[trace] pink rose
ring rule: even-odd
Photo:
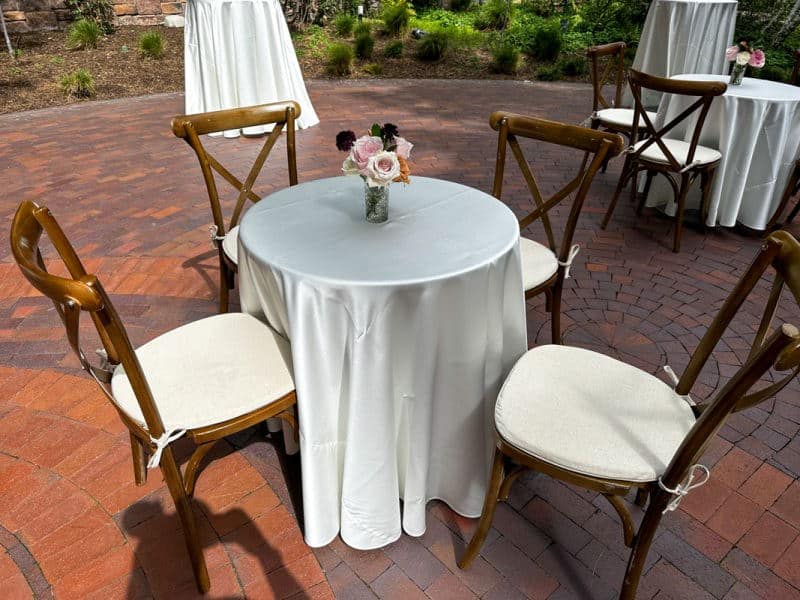
[[[397,155],[393,152],[380,152],[369,159],[366,169],[366,177],[369,187],[385,186],[392,182],[400,173],[400,166]]]
[[[726,59],[729,61],[734,61],[736,58],[739,51],[739,47],[736,45],[729,47],[726,50]]]
[[[383,143],[381,137],[369,136],[363,136],[354,142],[351,151],[351,157],[361,171],[366,168],[370,158],[383,151]]]
[[[765,55],[762,49],[755,49],[752,53],[748,62],[749,66],[756,68],[762,68],[765,63]]]
[[[396,147],[395,151],[398,157],[405,159],[409,159],[410,155],[413,145],[405,139],[401,137],[395,137],[394,140]]]

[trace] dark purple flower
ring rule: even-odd
[[[339,132],[336,136],[336,147],[341,151],[345,152],[350,151],[353,145],[356,140],[356,135],[353,131],[349,130]]]
[[[399,131],[397,126],[390,123],[385,123],[382,129],[382,136],[385,142],[390,141],[399,135]]]

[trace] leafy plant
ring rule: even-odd
[[[382,14],[382,19],[384,27],[388,35],[396,36],[402,33],[407,29],[412,18],[415,14],[414,10],[410,7],[406,0],[398,0],[400,1],[389,3],[385,2]]]
[[[374,76],[380,76],[383,72],[383,66],[377,63],[372,63],[364,66],[363,68],[365,72]]]
[[[511,21],[513,15],[514,5],[508,0],[490,0],[483,6],[479,15],[475,21],[475,27],[479,29],[493,29],[498,30],[505,29]]]
[[[67,33],[67,48],[74,50],[81,49],[96,48],[99,41],[103,35],[103,31],[101,27],[97,22],[87,19],[81,19],[72,24]]]
[[[63,93],[67,96],[82,98],[89,97],[93,97],[96,93],[94,81],[92,76],[88,70],[82,68],[69,73],[63,76],[60,83]]]
[[[369,34],[360,34],[355,40],[355,53],[358,58],[364,59],[368,59],[372,57],[375,42],[373,37]]]
[[[334,18],[333,25],[334,30],[338,36],[345,38],[349,37],[353,32],[353,30],[356,25],[357,21],[356,17],[350,14],[340,13]]]
[[[562,73],[566,76],[577,77],[585,75],[588,69],[586,58],[581,56],[572,56],[561,59],[560,64]]]
[[[139,52],[143,57],[157,59],[162,57],[165,46],[165,40],[162,34],[157,31],[148,31],[143,33],[139,36],[138,43]]]
[[[340,76],[349,75],[353,58],[353,51],[349,44],[341,43],[333,43],[328,47],[327,54],[327,63],[328,69],[333,75]]]
[[[562,37],[560,28],[557,23],[552,23],[540,28],[535,31],[531,50],[533,55],[542,60],[549,61],[555,60],[558,56],[561,50],[562,44]]]
[[[449,36],[444,30],[430,32],[420,40],[416,55],[421,60],[429,62],[437,61],[442,59],[448,48],[449,44]]]
[[[384,56],[387,58],[401,58],[403,51],[403,42],[399,40],[395,40],[386,45],[384,49]]]
[[[520,55],[520,51],[515,47],[503,41],[495,44],[491,46],[490,50],[492,57],[491,67],[494,72],[512,75],[516,73],[518,69]]]
[[[55,56],[51,58],[51,64],[58,66],[63,65],[65,61],[64,57],[60,56]]]
[[[451,0],[450,9],[455,12],[463,12],[469,9],[472,4],[472,0]]]
[[[536,73],[536,78],[542,81],[557,81],[562,79],[562,74],[560,65],[556,64],[552,64],[550,65],[546,65],[540,66]]]
[[[81,20],[83,19],[93,21],[99,25],[105,34],[110,34],[114,32],[114,19],[115,15],[111,0],[64,0],[64,6],[70,10],[71,15],[74,20]]]

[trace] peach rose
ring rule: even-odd
[[[400,174],[393,180],[395,182],[410,183],[410,167],[406,159],[401,156],[398,156],[398,161],[400,170]]]

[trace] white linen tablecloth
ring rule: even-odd
[[[764,230],[780,200],[788,177],[800,150],[800,88],[775,82],[745,77],[739,86],[729,86],[723,96],[714,99],[702,131],[699,144],[720,150],[722,157],[713,181],[706,225],[734,226],[738,222],[753,229]],[[660,106],[656,125],[671,120],[691,104],[693,98],[665,95]],[[668,213],[674,214],[671,187],[659,176],[654,179],[647,201],[648,206],[666,205]],[[685,127],[679,126],[666,136],[689,141],[695,121],[687,119]],[[674,79],[727,82],[730,77],[715,75],[678,75]],[[692,187],[686,206],[696,208],[700,205],[699,184]]]
[[[661,77],[670,77],[677,74],[692,73],[725,74],[729,68],[725,56],[725,51],[733,39],[738,4],[736,0],[653,0],[648,11],[633,63],[633,69]],[[658,105],[661,95],[648,91],[643,99],[646,106],[653,107]],[[625,99],[628,105],[632,106],[632,97],[628,89]]]
[[[186,6],[185,43],[185,109],[188,114],[249,106],[292,99],[301,106],[301,115],[296,122],[298,128],[306,128],[317,124],[319,120],[308,96],[287,25],[278,0],[188,0]],[[258,134],[272,129],[268,126],[244,129],[245,134]],[[239,131],[225,132],[226,137],[238,137]]]
[[[510,368],[527,347],[517,219],[505,205],[479,190],[445,181],[414,176],[410,185],[395,184],[390,188],[389,220],[381,225],[365,222],[364,185],[359,177],[339,176],[284,189],[262,200],[247,211],[239,231],[240,298],[243,311],[265,318],[291,341],[298,405],[306,543],[314,547],[326,545],[340,532],[345,543],[359,549],[377,548],[397,540],[403,531],[416,536],[424,534],[426,502],[440,498],[462,515],[476,517],[481,513],[494,443],[493,408],[499,388]]]

